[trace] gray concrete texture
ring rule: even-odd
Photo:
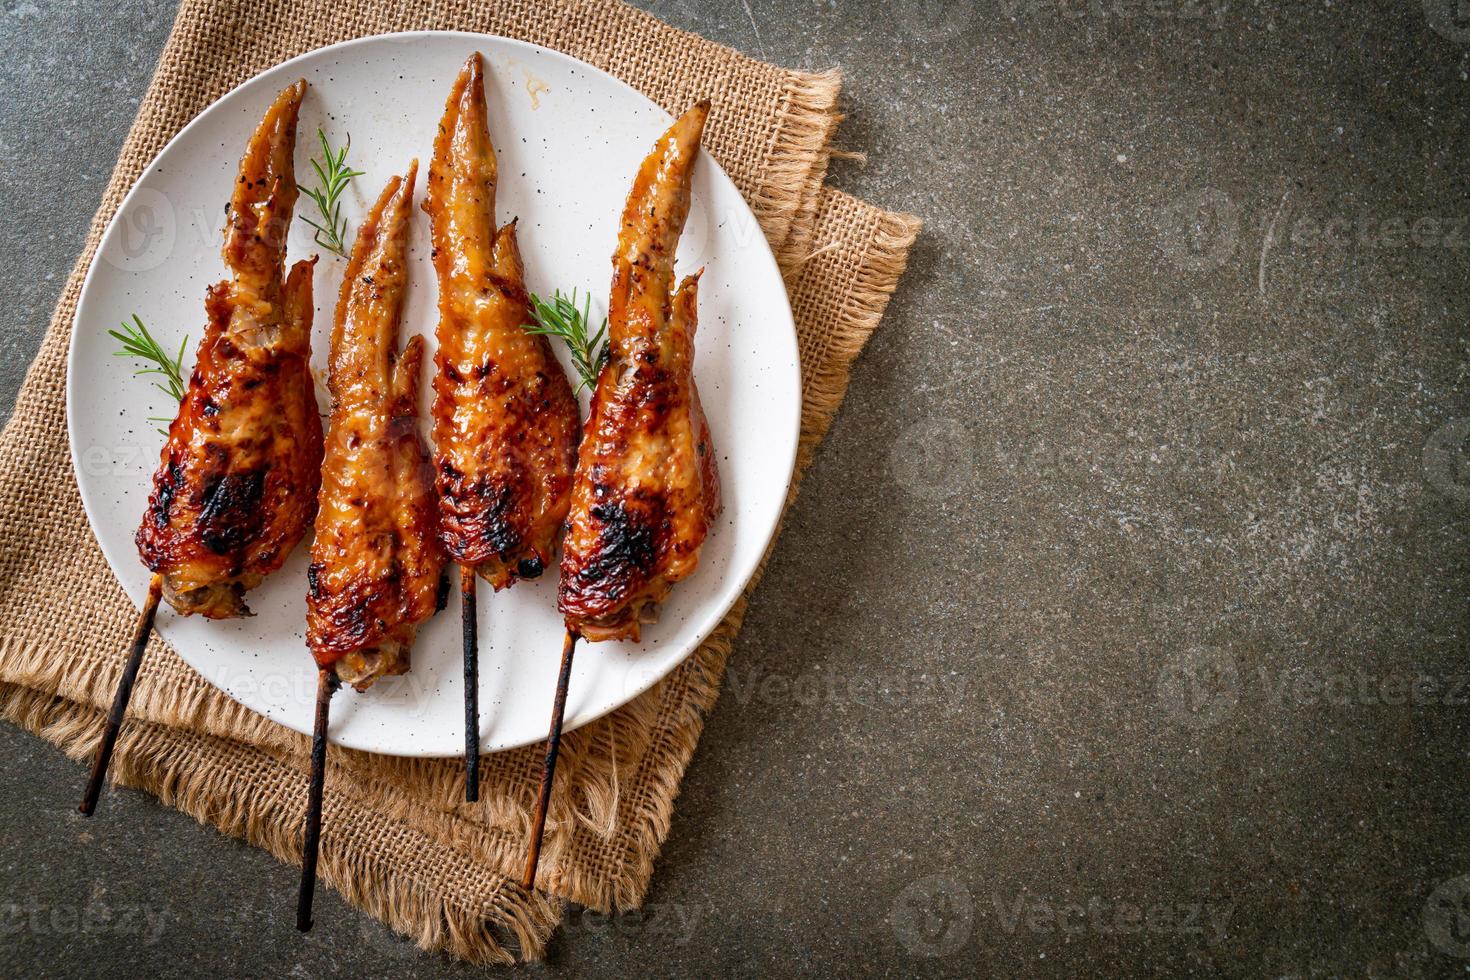
[[[611,919],[574,911],[536,975],[1013,974],[1447,975],[1470,967],[1470,852],[1466,801],[1470,362],[1470,22],[1452,0],[1342,4],[1189,0],[988,0],[979,4],[666,0],[646,6],[674,24],[781,64],[846,70],[844,147],[868,158],[833,164],[835,185],[928,222],[887,318],[854,370],[850,393],[807,481],[733,655],[730,677],[691,767],[645,913]],[[464,975],[477,971],[420,953],[327,893],[310,937],[291,929],[295,871],[131,791],[112,794],[102,819],[85,824],[72,810],[84,772],[49,746],[1,725],[0,972],[10,975]],[[4,1],[0,113],[3,388],[11,401],[74,257],[173,15],[167,0]]]

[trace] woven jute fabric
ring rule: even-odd
[[[672,112],[704,96],[715,102],[705,142],[752,206],[785,274],[799,335],[805,389],[798,473],[806,466],[845,392],[850,364],[878,322],[919,227],[916,219],[878,209],[823,186],[840,79],[778,69],[677,30],[615,1],[519,0],[185,0],[147,94],[0,445],[0,714],[82,759],[94,751],[135,614],[90,533],[70,472],[64,406],[65,357],[81,280],[124,193],[171,136],[215,99],[246,79],[297,54],[344,39],[401,30],[457,29],[511,36],[561,50],[619,76]],[[536,894],[514,882],[525,852],[539,766],[537,747],[496,754],[483,760],[481,804],[464,804],[459,763],[331,750],[319,877],[357,905],[428,948],[479,962],[538,958],[569,900],[607,912],[640,904],[672,817],[673,804],[745,610],[743,599],[701,648],[661,683],[629,705],[565,738]],[[238,706],[211,687],[154,637],[111,768],[115,778],[290,862],[300,862],[307,740]]]

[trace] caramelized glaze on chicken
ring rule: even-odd
[[[399,354],[398,331],[407,278],[406,253],[416,161],[404,178],[392,178],[360,229],[342,285],[331,341],[329,388],[333,397],[309,576],[307,642],[318,665],[362,691],[381,676],[406,672],[416,629],[442,604],[444,555],[439,544],[430,463],[417,429],[418,383],[424,340],[416,334]]]
[[[248,142],[230,204],[222,254],[232,278],[209,288],[206,303],[207,322],[186,392],[163,449],[147,510],[135,539],[143,563],[163,578],[163,596],[179,613],[221,618],[250,614],[243,596],[283,563],[311,523],[315,511],[322,453],[322,432],[309,365],[312,312],[312,261],[298,262],[285,279],[286,238],[298,194],[293,164],[297,115],[307,84],[302,80],[281,93]]]
[[[488,129],[480,56],[470,56],[451,92],[436,139],[424,207],[431,221],[439,295],[433,431],[442,541],[452,561],[473,567],[498,590],[521,578],[536,578],[550,562],[555,542],[568,511],[578,435],[579,411],[571,387],[546,338],[522,329],[531,319],[514,221],[495,229],[496,157]]]
[[[721,507],[714,447],[692,375],[698,276],[687,277],[675,290],[674,255],[689,209],[692,173],[709,104],[703,101],[684,114],[659,141],[638,172],[622,217],[609,306],[610,359],[600,374],[581,444],[561,567],[559,606],[569,630],[592,640],[639,639],[641,622],[649,622],[674,583],[694,572],[702,544]]]

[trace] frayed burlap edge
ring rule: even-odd
[[[914,215],[896,212],[879,212],[869,248],[851,283],[849,294],[827,339],[826,357],[812,359],[824,365],[823,369],[804,375],[805,393],[796,483],[828,430],[845,395],[850,381],[850,366],[876,328],[907,265],[909,252],[922,227],[922,221]],[[803,261],[803,268],[810,259],[809,255]]]
[[[816,206],[830,160],[829,143],[842,117],[835,108],[842,84],[841,71],[834,69],[819,73],[792,76],[784,85],[777,113],[792,123],[773,132],[765,164],[770,180],[752,196],[750,203],[788,281],[810,241],[817,214]]]
[[[438,887],[405,878],[399,868],[385,867],[359,852],[353,860],[331,844],[330,830],[323,840],[320,873],[345,899],[412,940],[423,950],[442,952],[474,963],[510,965],[518,958],[538,959],[561,918],[562,902],[539,894],[529,895],[508,880],[494,900],[477,904],[452,900]],[[300,865],[299,810],[304,801],[296,792],[244,796],[210,778],[210,759],[220,754],[256,753],[255,765],[277,769],[276,777],[299,788],[299,772],[261,751],[232,741],[197,734],[181,739],[175,729],[165,738],[154,723],[137,722],[123,729],[113,767],[114,784],[141,789],[208,826],[267,850],[284,863]],[[38,691],[0,683],[0,717],[60,747],[71,758],[81,760],[90,757],[102,732],[104,712]],[[358,806],[356,813],[344,813],[340,793],[328,806],[337,823],[381,820],[376,811]],[[426,847],[436,843],[424,837]]]

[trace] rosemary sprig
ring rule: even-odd
[[[523,325],[526,330],[534,334],[557,337],[567,345],[580,380],[573,393],[595,386],[598,375],[608,358],[607,319],[603,318],[595,333],[589,334],[591,322],[589,293],[581,309],[577,305],[577,292],[574,288],[569,298],[557,290],[549,303],[534,294],[530,298],[534,323]]]
[[[316,230],[314,238],[318,245],[343,257],[347,257],[345,238],[348,224],[341,214],[341,197],[351,179],[364,173],[346,167],[345,158],[350,147],[350,135],[340,151],[333,151],[323,130],[319,126],[318,133],[323,159],[320,163],[315,157],[310,162],[317,175],[320,188],[309,188],[298,184],[299,190],[310,197],[319,210],[321,223],[303,215],[303,219]]]
[[[154,382],[154,387],[176,401],[183,401],[185,390],[182,369],[182,361],[188,340],[187,336],[182,340],[177,355],[171,357],[151,335],[139,316],[134,313],[132,325],[125,321],[121,324],[122,330],[109,330],[109,334],[122,344],[122,349],[114,352],[115,356],[136,358],[150,365],[135,370],[134,376],[155,375],[161,376],[163,380]],[[149,417],[149,421],[171,422],[173,417]],[[167,430],[159,428],[159,432],[167,436]]]

